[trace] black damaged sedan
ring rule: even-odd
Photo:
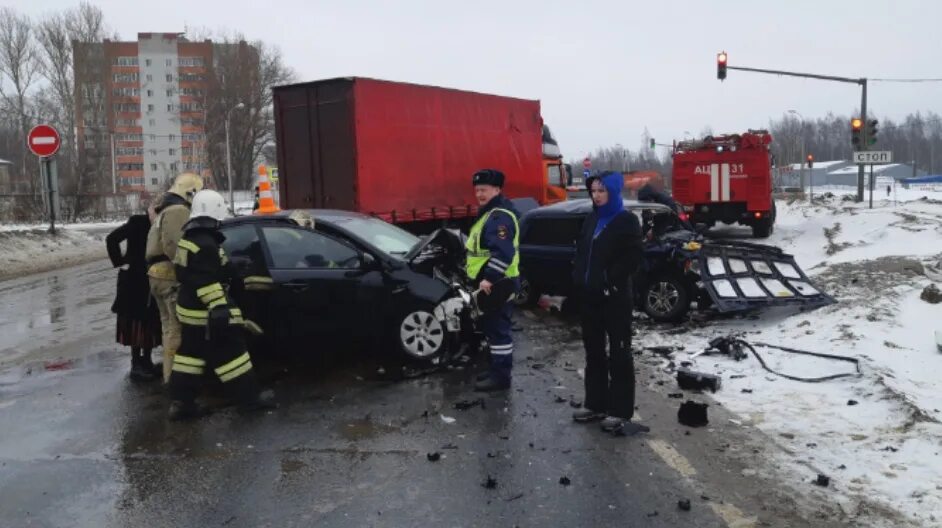
[[[273,215],[236,217],[223,221],[224,247],[238,274],[269,283],[264,292],[246,291],[238,302],[245,308],[247,317],[258,319],[266,332],[265,343],[282,351],[287,346],[292,354],[316,353],[327,338],[342,345],[357,343],[396,352],[407,358],[436,361],[466,340],[463,333],[472,331],[470,298],[464,285],[463,258],[460,235],[442,229],[422,239],[384,221],[357,213],[329,210],[309,210],[301,215],[315,220],[313,230],[292,218],[291,211]]]

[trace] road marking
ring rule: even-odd
[[[733,505],[727,503],[719,504],[711,501],[710,505],[714,512],[725,521],[729,528],[752,528],[756,526],[758,519],[755,517],[746,517],[744,513]]]
[[[657,439],[649,439],[647,442],[653,451],[667,464],[683,476],[687,478],[691,478],[697,474],[696,470],[689,461],[672,446],[663,440]]]
[[[698,473],[692,464],[670,444],[660,439],[648,439],[647,444],[665,463],[687,479],[691,479]],[[759,520],[755,517],[747,517],[741,510],[730,504],[726,503],[722,504],[710,502],[710,507],[726,524],[730,528],[754,528]]]

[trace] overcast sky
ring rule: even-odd
[[[302,0],[217,0],[140,2],[109,0],[97,2],[109,23],[125,40],[135,40],[137,32],[181,32],[186,27],[228,28],[277,45],[302,81],[352,75],[436,85],[542,100],[543,118],[552,127],[567,158],[580,156],[598,146],[620,144],[637,150],[645,127],[660,142],[668,143],[688,131],[696,136],[708,124],[717,132],[732,132],[768,126],[768,120],[794,108],[808,119],[832,112],[848,116],[860,103],[860,88],[855,85],[730,71],[726,82],[716,80],[716,52],[726,49],[731,65],[790,70],[854,77],[942,77],[942,1],[910,0],[671,1],[493,1],[403,0],[386,2]],[[898,118],[916,110],[942,112],[942,83],[914,84],[870,83],[869,104],[880,117]],[[3,4],[34,17],[78,4],[67,0],[3,0]]]

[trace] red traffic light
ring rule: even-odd
[[[717,59],[718,63],[722,64],[726,64],[727,60],[727,56],[726,52],[722,52],[718,54]]]
[[[720,80],[724,80],[727,75],[727,61],[728,57],[725,51],[718,53],[717,56],[717,78]]]
[[[863,125],[863,121],[859,118],[853,118],[851,121],[852,130],[857,131],[861,130]]]
[[[807,158],[807,161],[812,162],[814,161],[814,156],[812,154],[808,154],[806,158]]]

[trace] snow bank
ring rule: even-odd
[[[875,201],[875,209],[841,200],[840,195],[824,197],[814,205],[779,202],[777,227],[769,241],[792,253],[810,277],[841,302],[809,313],[763,314],[757,319],[741,318],[718,321],[675,335],[644,331],[639,337],[640,346],[674,345],[685,350],[674,360],[687,361],[690,354],[704,349],[712,336],[736,334],[751,342],[761,342],[859,358],[863,365],[864,376],[814,384],[791,381],[765,372],[753,356],[739,363],[723,356],[701,356],[693,359],[693,369],[723,374],[724,387],[714,398],[742,418],[743,423],[757,427],[781,445],[797,478],[809,481],[817,471],[828,475],[846,511],[853,512],[863,502],[878,502],[920,526],[942,526],[942,356],[936,348],[933,332],[942,329],[942,304],[933,305],[919,299],[923,288],[931,283],[922,270],[942,259],[942,202],[922,191],[912,193],[905,202]],[[853,365],[759,348],[771,368],[790,374],[810,377],[852,371]]]
[[[57,235],[48,234],[46,226],[30,225],[0,225],[0,247],[4,248],[0,255],[0,280],[76,265],[94,260],[107,258],[107,254],[104,239],[106,235],[121,223],[92,223],[88,224],[69,224],[58,226]]]

